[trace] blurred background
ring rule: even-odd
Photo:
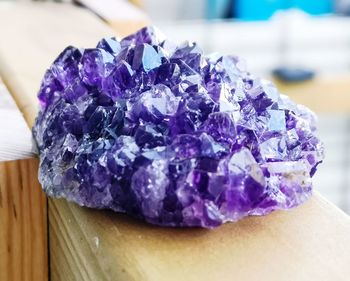
[[[273,80],[282,92],[288,95],[297,102],[305,104],[319,115],[319,136],[324,141],[326,149],[326,161],[319,166],[319,171],[314,178],[314,186],[327,198],[350,214],[350,39],[350,0],[147,0],[87,0],[73,1],[67,0],[54,2],[73,2],[85,6],[110,23],[128,19],[132,22],[136,20],[156,25],[170,38],[178,42],[185,40],[196,41],[207,53],[214,52],[237,55],[245,59],[249,69],[253,74]]]

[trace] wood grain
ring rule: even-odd
[[[29,159],[7,162],[0,162],[0,280],[5,281],[43,281],[48,280],[47,224],[46,197],[41,188],[36,177],[38,165],[37,159]]]
[[[113,280],[130,281],[199,280],[203,281],[228,280],[302,280],[348,280],[350,272],[350,220],[348,216],[316,194],[309,202],[299,208],[286,212],[276,212],[268,216],[249,218],[235,224],[228,224],[212,231],[200,229],[175,229],[155,227],[111,212],[87,209],[62,200],[49,199],[49,215],[51,280]],[[14,6],[3,12],[0,5],[0,32],[5,43],[0,45],[0,69],[17,100],[21,103],[29,124],[34,120],[37,102],[35,96],[41,78],[45,69],[63,47],[69,44],[80,46],[92,46],[99,38],[111,34],[111,30],[90,13],[70,6],[47,4],[40,6]],[[19,51],[19,47],[11,48],[11,44],[27,46],[21,50],[22,61],[14,53]],[[40,36],[26,33],[34,33],[40,29]],[[19,14],[22,20],[14,20]],[[79,23],[77,28],[71,23]],[[10,45],[8,38],[14,40]],[[56,36],[51,36],[54,29]],[[6,30],[1,29],[6,24]]]
[[[0,162],[0,280],[8,281],[43,281],[48,280],[48,258],[47,235],[47,201],[36,178],[38,163],[37,159],[30,159],[7,162]],[[0,161],[6,160],[32,157],[31,132],[10,96],[0,78]]]

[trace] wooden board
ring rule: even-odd
[[[111,212],[86,209],[62,200],[49,200],[50,250],[51,280],[148,280],[157,281],[170,280],[200,281],[227,280],[348,280],[350,272],[350,220],[348,216],[316,194],[309,202],[299,208],[286,212],[277,212],[265,217],[249,218],[235,224],[228,224],[212,231],[201,229],[174,229],[155,227]],[[4,12],[0,4],[0,34],[6,43],[0,43],[0,70],[25,113],[30,125],[35,117],[36,103],[35,95],[44,70],[64,46],[71,44],[82,46],[93,46],[98,39],[112,31],[91,14],[80,9],[62,5],[46,4],[38,6],[13,6]],[[21,49],[22,61],[14,54],[19,48],[11,48],[11,44],[27,46]],[[40,30],[40,36],[33,34],[35,30]],[[22,21],[15,20],[15,16],[21,17]],[[12,44],[8,43],[8,38],[12,38]],[[79,23],[78,27],[70,24]]]
[[[288,95],[297,102],[303,104],[318,113],[350,113],[350,74],[346,74],[333,76],[320,76],[310,81],[299,83],[284,83],[277,81],[275,81],[281,92]]]
[[[115,29],[120,36],[125,36],[133,32],[150,23],[149,19],[143,11],[139,8],[125,0],[101,0],[97,1],[93,0],[75,0],[80,4],[89,9],[95,13],[109,24],[113,28]]]
[[[48,258],[47,235],[47,200],[35,176],[37,172],[38,164],[37,159],[29,159],[6,162],[0,162],[0,280],[23,281],[43,281],[48,280]],[[0,161],[14,159],[27,158],[34,155],[31,152],[31,132],[17,108],[6,88],[0,78]]]
[[[37,159],[27,159],[0,163],[0,281],[43,281],[48,280],[48,262],[47,239],[47,221],[46,198],[37,180],[36,176],[38,165]]]
[[[50,205],[51,257],[52,280],[104,280],[195,281],[207,281],[236,280],[242,281],[259,280],[322,281],[349,280],[350,245],[349,241],[350,223],[347,216],[317,194],[310,201],[296,209],[286,212],[277,212],[265,217],[249,218],[235,224],[227,224],[215,230],[193,229],[176,229],[155,227],[111,212],[82,208],[62,200],[53,200]]]

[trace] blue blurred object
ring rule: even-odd
[[[293,82],[301,82],[305,81],[310,80],[314,77],[315,73],[311,70],[298,68],[293,68],[281,67],[274,70],[273,71],[273,75],[278,79],[282,81],[290,83]]]
[[[286,1],[277,0],[236,0],[234,7],[234,13],[236,18],[243,20],[267,20],[278,10],[286,8],[283,3]]]
[[[235,17],[242,20],[266,20],[270,18],[277,10],[284,10],[292,8],[298,8],[308,13],[313,15],[317,15],[329,13],[333,12],[333,0],[235,0],[233,5],[234,13]]]
[[[334,11],[333,2],[335,1],[331,0],[295,0],[290,2],[294,2],[293,6],[302,10],[312,15],[318,15],[330,13]]]
[[[350,16],[350,0],[335,0],[334,7],[336,13],[343,15]]]
[[[207,0],[207,19],[214,19],[225,18],[229,15],[232,15],[232,0]]]

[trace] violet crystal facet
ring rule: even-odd
[[[251,215],[264,215],[274,210],[292,208],[302,203],[310,197],[312,189],[311,179],[323,157],[323,146],[315,135],[315,115],[304,106],[297,105],[281,94],[271,82],[255,77],[245,70],[244,63],[237,57],[214,54],[206,56],[195,43],[184,43],[178,46],[166,39],[153,27],[147,27],[120,41],[114,38],[102,39],[94,49],[65,48],[46,73],[39,92],[40,110],[33,130],[40,152],[40,164],[39,179],[48,196],[62,197],[87,207],[111,209],[118,212],[123,212],[151,223],[166,226],[198,226],[210,228]]]

